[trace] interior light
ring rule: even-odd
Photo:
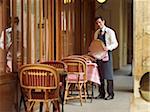
[[[71,3],[71,0],[64,0],[64,4]]]
[[[105,0],[96,0],[100,3],[103,3],[107,1]]]

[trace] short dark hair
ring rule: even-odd
[[[96,22],[98,19],[104,20],[105,19],[101,16],[97,16],[95,19]]]
[[[18,17],[14,17],[14,23],[18,24],[19,22],[19,18]]]
[[[13,18],[15,19],[12,21],[12,17],[9,17],[8,20],[8,24],[11,24],[14,20],[14,24],[15,22],[18,26],[19,20],[19,18],[17,16]]]

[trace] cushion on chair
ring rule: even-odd
[[[45,99],[45,92],[44,91],[40,92],[36,91],[34,91],[31,93],[32,97],[30,98],[35,99]],[[56,91],[50,91],[52,92],[48,92],[47,97],[47,99],[52,99],[59,98],[59,94],[56,94]]]
[[[84,81],[84,75],[83,77],[84,73],[79,73],[81,74],[68,74],[67,79],[67,81],[76,81],[74,82],[80,81]]]

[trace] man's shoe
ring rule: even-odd
[[[96,99],[104,99],[106,97],[103,95],[99,94],[99,95],[94,98]]]
[[[108,95],[105,99],[105,100],[109,100],[114,99],[114,96],[110,95]]]

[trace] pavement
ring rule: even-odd
[[[91,100],[89,98],[85,103],[84,101],[83,106],[80,106],[80,102],[78,101],[68,101],[68,103],[64,105],[64,112],[130,112],[131,98],[132,100],[133,92],[133,78],[131,74],[131,65],[128,65],[123,67],[119,70],[115,70],[114,73],[114,90],[115,96],[113,100],[94,99],[93,99],[91,104]],[[97,96],[98,94],[98,89],[97,85],[94,89],[94,96]]]

